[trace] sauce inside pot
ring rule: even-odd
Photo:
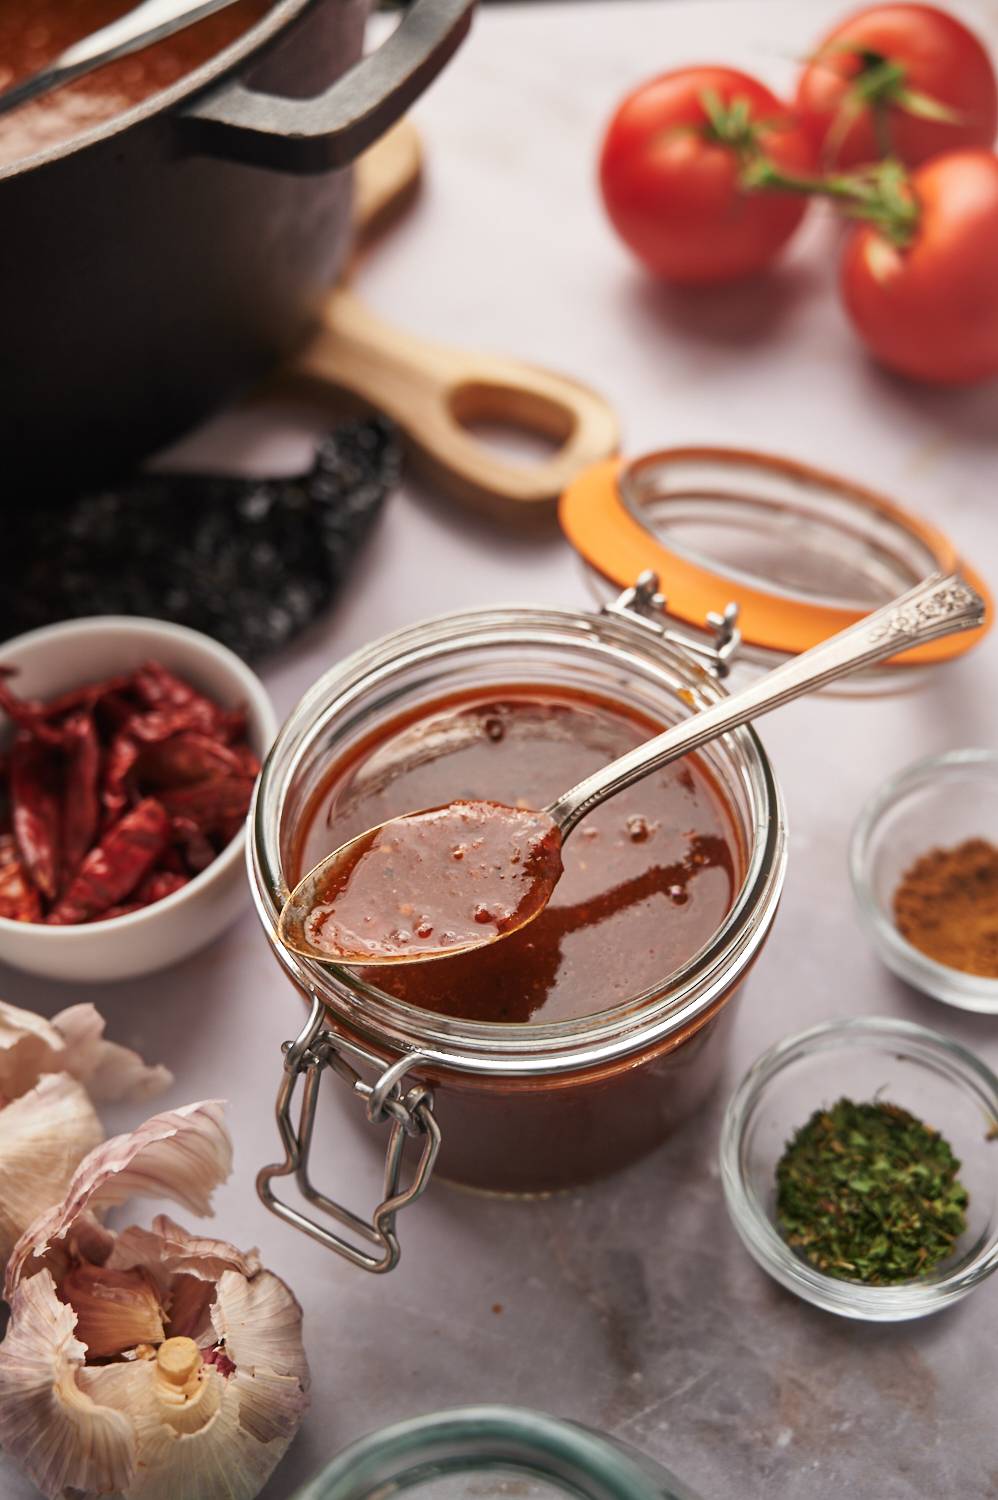
[[[273,0],[240,0],[236,4],[142,50],[116,60],[0,117],[0,167],[70,140],[160,92],[225,48],[265,14]],[[0,0],[0,89],[6,89],[43,68],[68,47],[134,8],[134,0]]]
[[[688,756],[618,795],[590,814],[563,846],[564,871],[549,905],[527,927],[484,949],[422,964],[368,970],[365,976],[375,986],[419,1008],[479,1022],[549,1022],[596,1014],[659,984],[705,945],[730,909],[742,875],[740,842],[723,798],[703,762]],[[611,700],[565,688],[508,686],[451,695],[390,723],[330,768],[301,821],[290,864],[295,881],[350,838],[413,809],[439,806],[456,799],[494,799],[515,807],[541,808],[566,788],[666,726]]]

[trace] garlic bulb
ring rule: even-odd
[[[77,1164],[105,1135],[93,1106],[93,1100],[144,1099],[168,1086],[172,1075],[163,1067],[148,1067],[136,1053],[103,1039],[104,1021],[91,1004],[72,1006],[49,1022],[31,1012],[0,1002],[0,1266],[6,1259],[22,1231],[46,1207],[61,1197]]]
[[[79,1164],[62,1199],[31,1224],[10,1257],[5,1295],[12,1306],[8,1333],[0,1348],[0,1446],[18,1461],[48,1500],[90,1500],[113,1494],[129,1500],[253,1500],[294,1436],[307,1405],[308,1369],[301,1338],[301,1308],[285,1284],[262,1267],[255,1251],[244,1253],[225,1242],[191,1234],[165,1215],[115,1234],[99,1222],[100,1211],[135,1194],[172,1198],[199,1213],[211,1212],[211,1193],[231,1169],[231,1145],[217,1100],[155,1115],[137,1130],[99,1145]]]

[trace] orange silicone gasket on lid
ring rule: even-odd
[[[614,458],[590,467],[569,486],[560,500],[559,518],[564,534],[583,559],[619,588],[630,586],[644,569],[658,573],[667,596],[670,616],[701,629],[708,613],[721,612],[733,597],[740,606],[739,627],[747,644],[781,653],[799,654],[863,617],[862,610],[788,597],[715,572],[670,549],[632,514],[621,495],[619,482],[627,461]],[[941,662],[961,655],[978,643],[991,627],[994,612],[991,594],[977,574],[959,560],[953,544],[940,530],[882,496],[832,474],[783,458],[742,450],[707,448],[676,448],[653,455],[663,462],[724,461],[777,470],[785,477],[811,485],[825,485],[888,518],[924,545],[941,574],[958,570],[986,601],[986,623],[976,630],[942,638],[892,659],[891,666],[915,666]]]

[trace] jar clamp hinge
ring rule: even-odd
[[[395,1215],[426,1191],[441,1143],[441,1132],[433,1113],[433,1094],[427,1085],[415,1084],[402,1093],[403,1079],[412,1067],[425,1060],[419,1052],[405,1055],[386,1068],[382,1059],[324,1027],[325,1007],[313,993],[311,1014],[296,1040],[284,1043],[284,1072],[276,1106],[278,1128],[285,1151],[285,1161],[264,1167],[257,1176],[257,1192],[270,1211],[355,1265],[375,1273],[393,1270],[401,1251],[395,1231]],[[309,1157],[321,1076],[331,1066],[364,1102],[370,1123],[391,1122],[386,1155],[383,1198],[369,1223],[314,1188],[309,1177]],[[379,1251],[373,1255],[275,1196],[271,1185],[274,1178],[293,1176],[304,1199]],[[423,1137],[422,1151],[410,1182],[403,1188],[401,1179],[406,1136]],[[295,1092],[303,1076],[303,1093],[297,1126],[292,1115]],[[376,1070],[376,1082],[369,1084],[353,1064]]]
[[[621,617],[652,630],[662,639],[695,656],[699,663],[721,680],[728,674],[732,660],[740,648],[742,637],[738,627],[739,605],[730,601],[721,614],[711,611],[705,619],[713,638],[709,642],[673,630],[665,623],[667,616],[667,597],[661,593],[658,574],[646,569],[638,578],[634,586],[626,589],[612,602],[604,606],[602,613]]]

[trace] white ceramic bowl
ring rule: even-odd
[[[79,982],[98,982],[131,978],[155,971],[192,953],[219,936],[249,901],[244,866],[245,832],[241,831],[209,866],[178,891],[141,910],[102,922],[72,926],[51,926],[0,919],[0,961],[47,978]],[[245,706],[248,717],[247,741],[262,760],[276,734],[277,720],[261,680],[232,652],[202,633],[173,624],[139,617],[96,616],[49,626],[22,635],[0,646],[0,663],[19,669],[11,684],[19,695],[45,699],[83,683],[133,669],[152,657],[225,707]],[[0,713],[0,741],[9,735],[9,724]]]

